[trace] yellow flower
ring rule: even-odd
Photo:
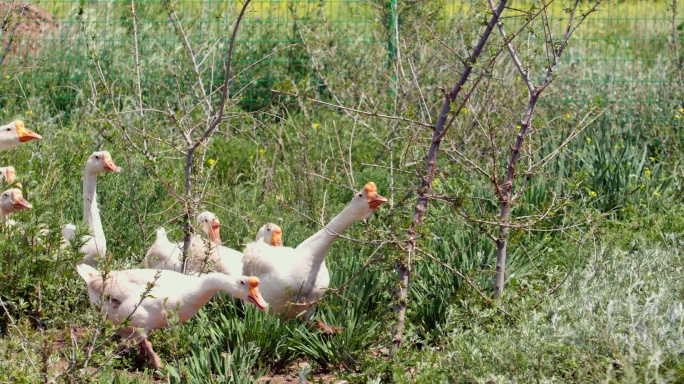
[[[684,114],[684,107],[680,107],[679,110],[680,113],[683,114]]]
[[[619,149],[620,148],[619,145],[615,144],[617,145],[614,145],[614,149]]]
[[[8,75],[5,76],[6,79],[10,79],[10,76]]]
[[[252,155],[250,155],[249,158],[251,160],[253,160],[254,156]]]
[[[656,161],[655,160],[655,158],[653,157],[649,157],[649,160],[652,162]]]
[[[645,168],[645,174],[647,178],[650,178],[651,176],[651,170],[649,168]]]
[[[641,184],[640,187],[641,189],[645,188],[645,184]]]
[[[521,129],[521,125],[516,125],[516,129],[519,130]]]
[[[597,195],[597,193],[593,191],[590,191],[589,194],[590,197],[596,197]]]
[[[265,151],[264,149],[259,149],[259,155],[262,156],[264,155]]]
[[[520,76],[516,76],[515,81],[515,82],[519,82],[521,80]]]
[[[216,161],[213,159],[208,159],[207,162],[208,165],[210,166],[214,165]]]
[[[660,197],[660,194],[658,192],[654,192],[653,195],[656,197]]]
[[[468,114],[469,112],[468,108],[467,107],[463,107],[462,111],[464,114]]]
[[[588,144],[590,144],[592,140],[590,139],[592,138],[587,137],[586,139]]]
[[[680,117],[680,115],[679,114],[675,114],[674,117],[675,119],[679,119]]]
[[[570,119],[571,117],[572,116],[568,113],[566,113],[565,117],[566,119]]]
[[[439,179],[433,179],[432,185],[435,186],[439,186],[440,184],[440,183]]]
[[[32,110],[28,110],[27,113],[27,115],[32,115],[33,114]]]
[[[313,129],[317,129],[319,127],[319,123],[312,123],[312,127]]]

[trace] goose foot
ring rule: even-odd
[[[313,326],[318,329],[324,334],[328,335],[332,335],[344,331],[344,327],[338,326],[328,325],[319,320],[316,321],[311,321],[310,324],[313,323]]]
[[[151,358],[152,362],[152,364],[155,370],[163,368],[162,367],[162,363],[160,358],[153,350],[152,345],[147,339],[143,339],[140,344],[141,348],[141,354],[145,351],[147,355]]]

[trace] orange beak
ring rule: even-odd
[[[368,182],[364,187],[364,192],[366,193],[367,201],[369,205],[370,209],[375,209],[388,201],[386,198],[378,194],[376,185],[372,182]]]
[[[38,134],[30,130],[26,129],[23,122],[18,120],[15,123],[16,129],[19,139],[20,142],[27,142],[36,139],[42,139],[42,137]]]
[[[271,241],[271,245],[274,246],[283,246],[282,234],[282,230],[279,228],[274,228],[273,233]]]
[[[216,218],[214,218],[211,223],[210,228],[208,232],[208,235],[211,240],[214,244],[221,244],[220,232],[219,227],[220,229],[220,221]]]
[[[23,198],[23,196],[20,191],[19,191],[12,193],[12,198],[13,208],[17,211],[24,209],[31,208],[32,208],[32,206],[28,201]]]
[[[249,283],[250,287],[249,290],[248,301],[252,303],[258,307],[262,311],[264,311],[268,305],[268,304],[263,298],[260,293],[258,288],[259,284],[259,280],[257,277],[253,276],[249,278]]]
[[[389,201],[388,200],[388,199],[380,195],[377,192],[372,195],[368,195],[368,202],[369,206],[371,209],[375,209],[379,207],[381,205]]]
[[[105,171],[119,173],[123,172],[122,171],[121,167],[116,166],[111,157],[106,157],[103,159],[104,167]]]
[[[7,166],[6,169],[6,178],[7,182],[12,182],[14,181],[16,177],[16,173],[15,168],[11,166]]]

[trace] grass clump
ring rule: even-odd
[[[497,321],[504,318],[492,310],[460,305],[451,307],[444,328],[445,332],[440,344],[431,346],[420,352],[410,351],[398,356],[397,366],[411,366],[408,370],[391,369],[391,379],[400,383],[456,382],[593,382],[656,383],[679,382],[683,376],[681,356],[684,352],[684,306],[681,301],[684,288],[681,276],[684,271],[684,251],[681,235],[668,235],[665,242],[657,245],[638,236],[624,249],[605,244],[594,250],[587,248],[580,255],[586,259],[583,266],[569,272],[561,287],[552,294],[519,305],[513,313],[514,323]]]

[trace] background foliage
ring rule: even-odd
[[[420,232],[420,252],[413,261],[406,348],[394,358],[387,357],[394,274],[391,262],[402,250],[392,242],[402,239],[413,209],[418,170],[429,143],[429,130],[418,125],[369,117],[341,108],[321,105],[313,100],[417,120],[434,121],[445,89],[457,78],[451,69],[476,40],[488,6],[483,1],[398,1],[395,15],[386,1],[256,1],[252,5],[237,40],[229,117],[200,155],[196,178],[204,193],[201,208],[214,211],[222,221],[222,239],[240,250],[264,222],[281,224],[286,246],[299,244],[348,203],[353,190],[372,180],[390,201],[367,222],[356,223],[344,235],[376,244],[338,239],[327,258],[332,287],[342,286],[369,260],[377,259],[340,292],[327,298],[317,310],[322,320],[345,327],[341,334],[326,338],[297,322],[268,317],[225,296],[211,302],[189,323],[156,333],[151,340],[168,366],[163,374],[170,382],[245,382],[284,371],[317,379],[324,372],[356,382],[404,382],[567,381],[660,382],[681,380],[681,276],[682,86],[676,64],[682,60],[682,13],[676,13],[673,26],[671,4],[663,1],[608,1],[579,28],[560,64],[558,78],[539,107],[530,141],[530,159],[542,159],[561,143],[592,107],[607,110],[540,172],[529,175],[515,217],[533,215],[563,198],[553,217],[532,229],[512,231],[504,312],[492,307],[448,268],[457,269],[490,295],[496,246],[460,212],[490,218],[498,212],[488,184],[474,178],[455,150],[493,167],[497,148],[506,148],[526,101],[525,89],[508,58],[501,56],[491,72],[484,92],[477,92],[445,140],[433,193],[454,198],[448,203],[433,200]],[[99,177],[98,194],[113,268],[135,268],[161,224],[179,241],[181,207],[158,178],[182,190],[184,163],[173,147],[181,145],[168,111],[188,111],[199,99],[195,77],[166,7],[159,1],[136,2],[143,114],[138,110],[132,16],[129,1],[42,1],[27,8],[17,29],[1,28],[2,45],[13,35],[17,39],[0,71],[0,122],[20,118],[45,138],[2,154],[2,165],[13,164],[33,209],[12,215],[18,225],[0,236],[0,296],[5,307],[0,322],[0,377],[9,382],[32,382],[55,377],[65,381],[140,382],[155,380],[152,373],[134,365],[131,355],[110,339],[111,329],[96,333],[98,319],[89,306],[85,287],[74,272],[75,249],[59,249],[62,225],[81,222],[81,171],[86,158],[96,148],[108,149],[125,172]],[[237,3],[225,1],[177,1],[173,6],[202,65],[200,75],[213,90],[223,83],[222,62]],[[529,49],[524,59],[533,69],[544,67],[538,24],[521,35]],[[516,1],[506,15],[505,28],[515,31],[525,20],[515,9],[533,10],[537,2]],[[115,119],[121,120],[137,143],[149,139],[154,161],[131,149]],[[563,3],[548,6],[553,19],[562,17]],[[497,140],[492,144],[478,124],[481,120]],[[111,87],[107,91],[99,79],[97,65]],[[191,110],[191,118],[202,119],[200,110]]]

